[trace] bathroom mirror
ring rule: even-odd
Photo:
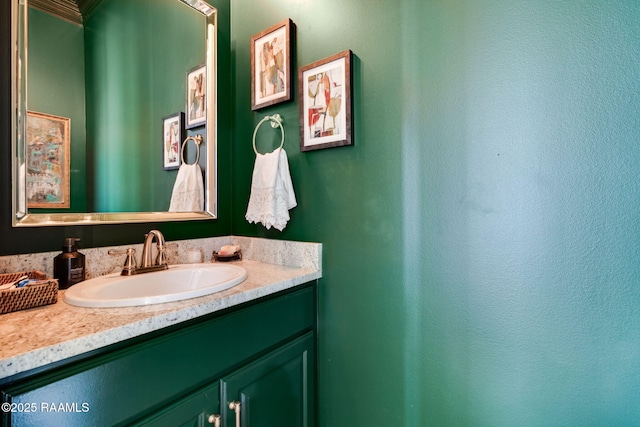
[[[216,171],[217,132],[217,74],[216,51],[217,10],[204,0],[66,0],[59,2],[33,0],[33,4],[68,3],[92,6],[87,16],[80,15],[81,24],[65,21],[50,28],[42,23],[51,21],[51,15],[39,7],[34,13],[26,0],[11,0],[12,4],[12,199],[14,227],[53,226],[216,219],[217,206]],[[187,165],[198,162],[202,170],[204,197],[201,209],[169,212],[169,204],[180,163],[175,157],[182,158]],[[181,142],[190,137],[185,147],[173,148],[174,159],[167,160],[163,153],[167,145],[167,123],[180,124],[173,119],[183,117],[187,129],[174,135]],[[39,33],[39,37],[49,41],[71,38],[81,45],[82,54],[78,54],[66,47],[36,46],[37,36],[28,28],[32,25]],[[68,176],[67,205],[48,204],[50,195],[62,191]],[[36,188],[27,173],[35,169],[47,177],[37,182]],[[197,98],[199,117],[188,116]],[[69,61],[82,56],[82,65],[75,65],[75,75]],[[54,65],[65,64],[62,73],[47,66],[47,62]],[[64,104],[69,104],[84,114],[69,113]],[[190,81],[200,77],[197,96]],[[45,203],[34,203],[34,192]],[[43,190],[44,184],[55,187],[55,191]],[[42,59],[38,56],[43,50],[50,57]],[[37,81],[32,76],[37,68],[39,73]],[[66,82],[55,81],[60,74]],[[203,144],[194,144],[200,135]]]

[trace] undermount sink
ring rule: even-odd
[[[228,289],[241,283],[247,278],[247,272],[243,267],[229,264],[221,264],[204,263],[196,264],[173,265],[166,270],[130,276],[122,276],[117,273],[98,277],[84,281],[70,287],[64,294],[64,299],[68,304],[85,307],[121,307],[147,305],[178,301],[207,295]]]

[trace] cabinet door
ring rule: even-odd
[[[198,427],[213,424],[210,420],[210,417],[215,414],[219,414],[220,404],[219,394],[220,386],[219,381],[216,382],[196,391],[177,401],[165,407],[157,413],[150,416],[137,423],[132,424],[136,426],[156,426],[179,427]]]
[[[250,364],[221,379],[221,389],[223,420],[226,427],[310,427],[314,426],[315,412],[314,402],[315,384],[314,333],[307,334],[283,346]],[[236,422],[236,413],[228,407],[231,402],[240,402],[240,426]]]

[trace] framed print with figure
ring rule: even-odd
[[[70,118],[62,117],[38,112],[28,111],[26,135],[27,144],[27,169],[26,180],[27,202],[28,208],[70,208]]]
[[[269,106],[292,99],[291,98],[291,44],[293,24],[289,18],[251,37],[251,106],[253,111]]]
[[[333,147],[353,145],[352,112],[352,54],[351,50],[347,50],[303,67],[299,68],[298,78],[300,106],[300,151],[309,151]]]
[[[201,126],[206,124],[207,111],[206,110],[206,65],[200,65],[190,70],[187,74],[187,87],[186,124],[185,128],[189,129]]]
[[[162,118],[162,134],[163,170],[173,170],[179,168],[181,161],[181,143],[184,137],[184,113],[181,112]]]

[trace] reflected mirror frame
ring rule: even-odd
[[[28,49],[27,40],[28,21],[27,23],[28,0],[11,0],[11,109],[12,201],[12,227],[60,226],[77,225],[158,222],[215,219],[217,215],[217,123],[216,119],[217,103],[217,10],[202,0],[178,0],[203,14],[206,18],[206,50],[207,82],[215,82],[206,85],[207,113],[206,134],[207,152],[205,180],[205,212],[125,212],[103,213],[59,213],[29,214],[27,207],[26,182],[26,141],[27,84],[26,76]]]

